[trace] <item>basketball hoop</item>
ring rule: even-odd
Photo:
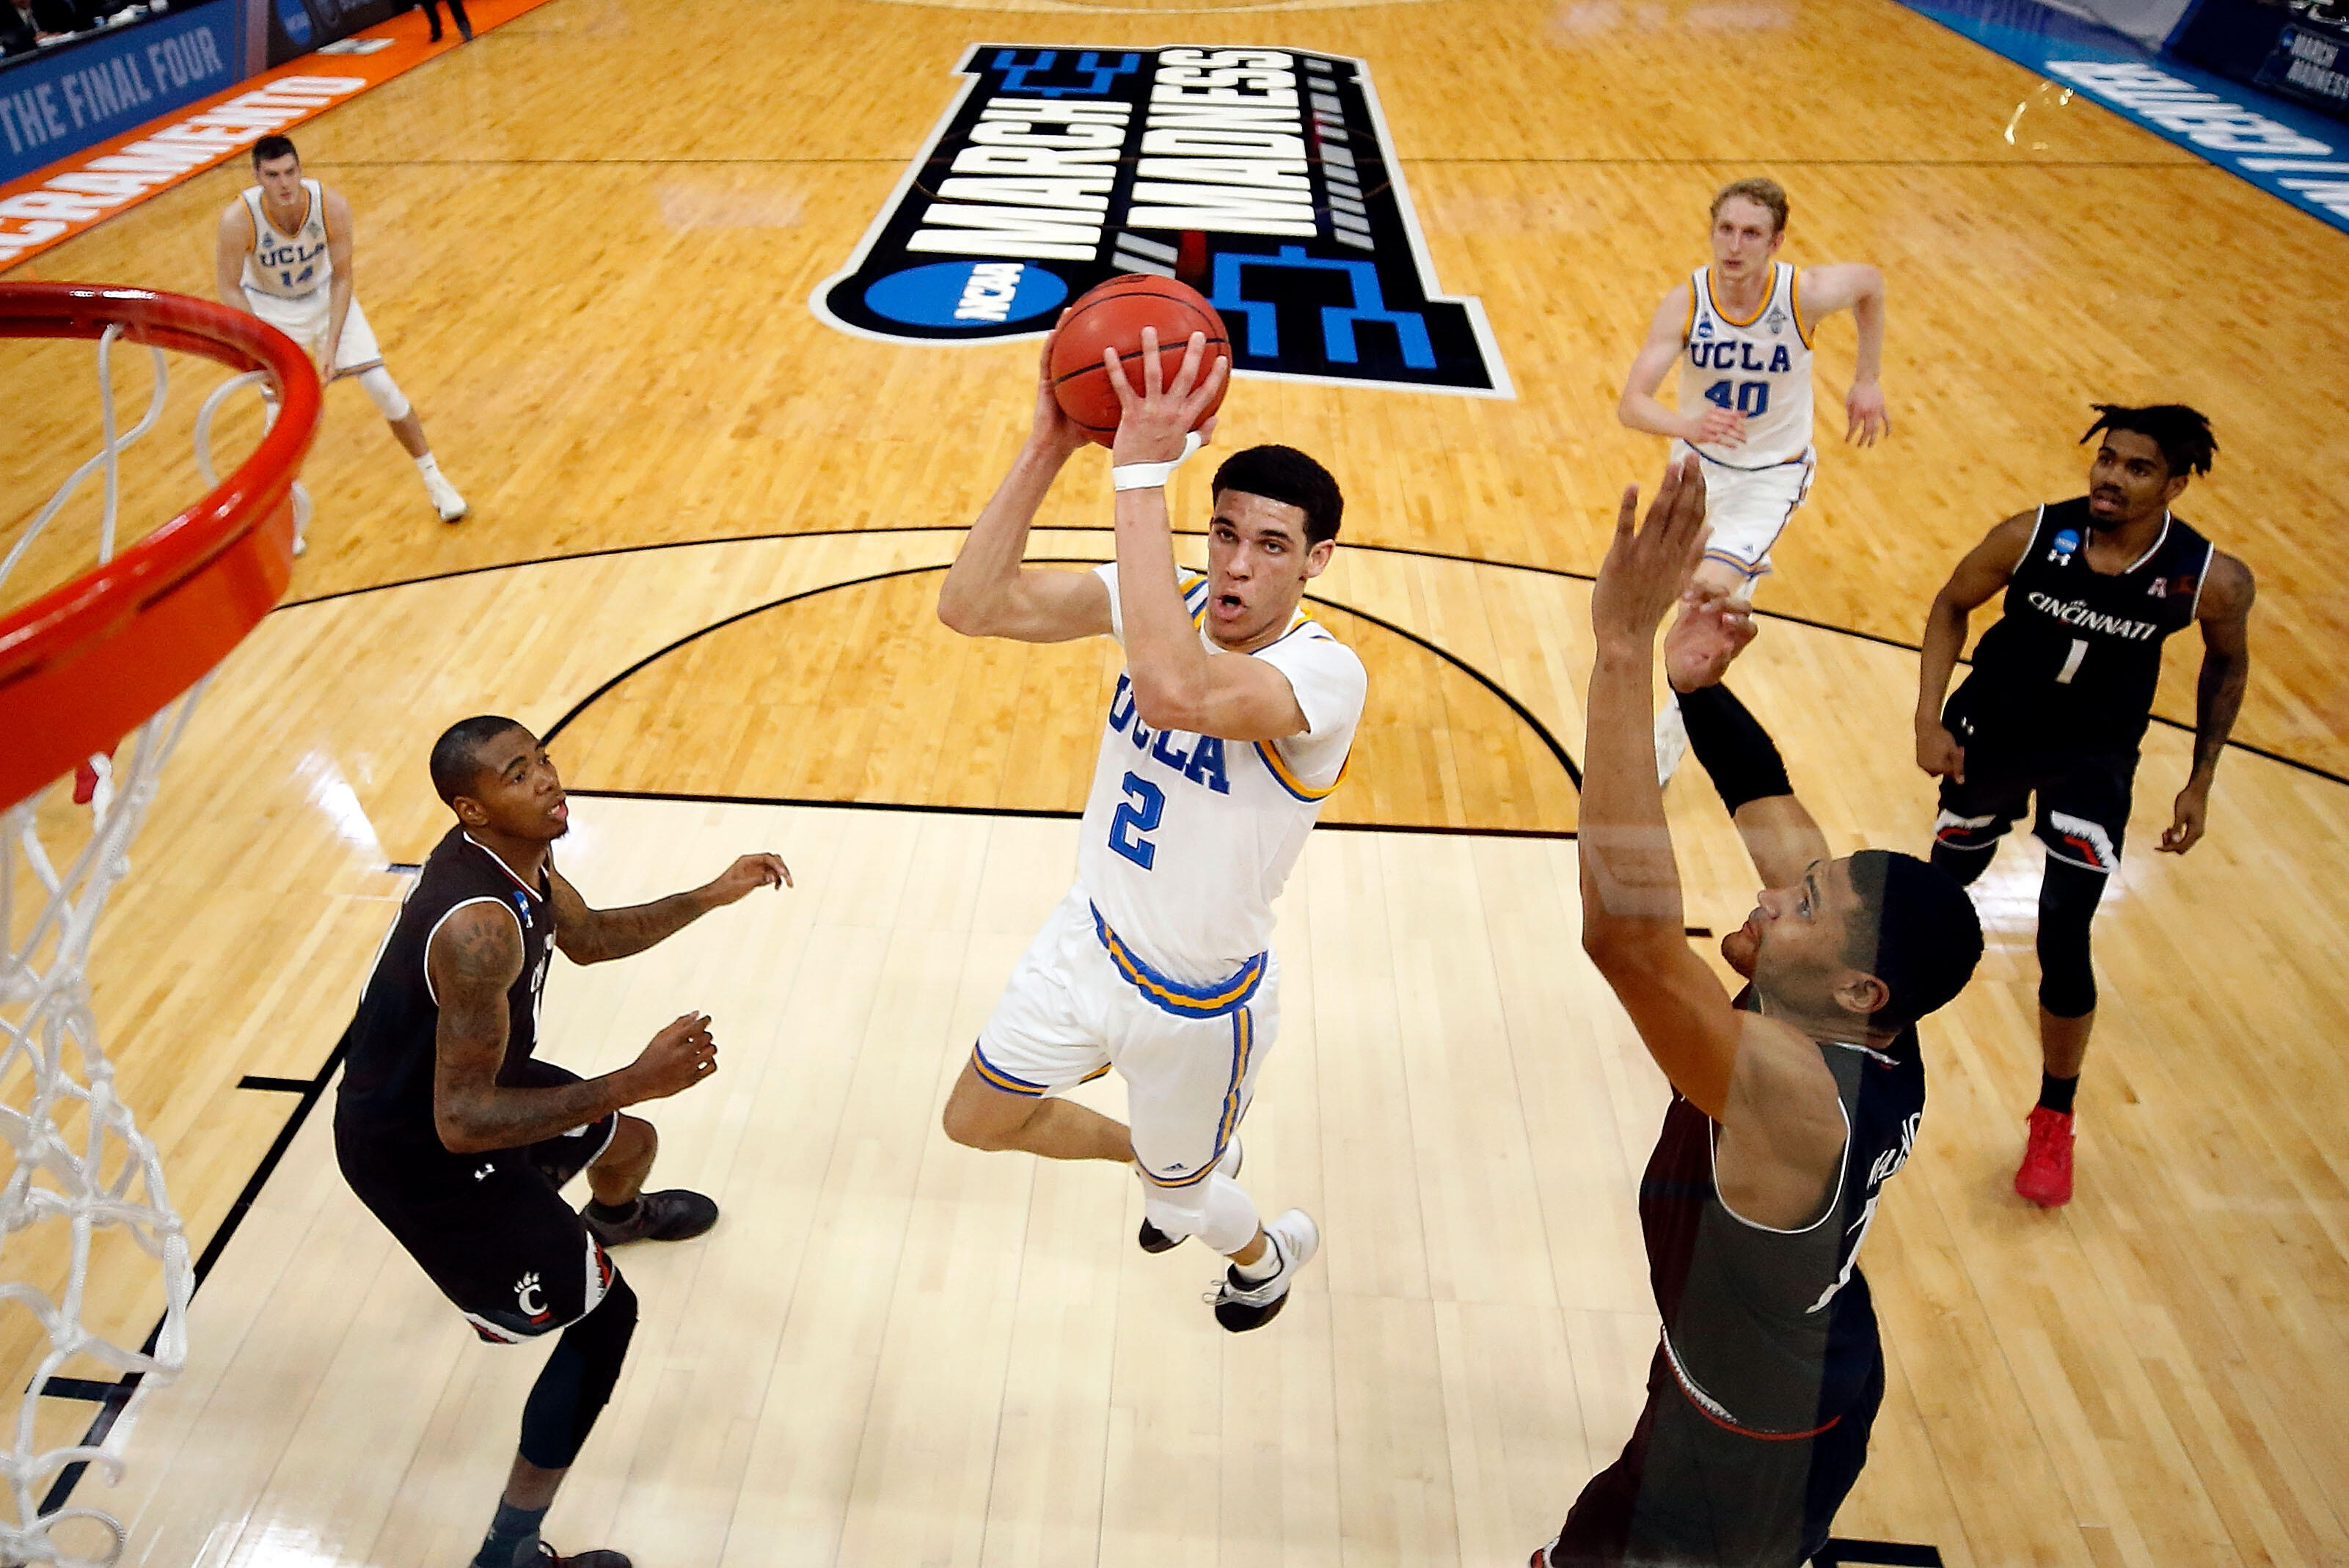
[[[108,1565],[122,1553],[122,1528],[98,1510],[64,1508],[63,1471],[92,1464],[113,1480],[120,1464],[95,1442],[39,1450],[34,1415],[49,1378],[78,1356],[160,1381],[182,1367],[191,1271],[181,1222],[170,1204],[155,1148],[118,1096],[92,1011],[87,963],[98,918],[207,675],[278,601],[290,577],[297,509],[306,504],[295,480],[319,418],[322,394],[315,370],[296,345],[254,316],[203,301],[141,289],[0,282],[0,336],[97,339],[103,438],[99,452],[70,475],[0,560],[0,585],[91,474],[103,474],[104,507],[94,567],[0,618],[0,1130],[14,1161],[0,1189],[0,1310],[23,1309],[36,1319],[50,1347],[21,1398],[0,1470],[9,1505],[0,1519],[0,1563]],[[167,397],[166,349],[205,356],[240,373],[209,397],[195,421],[196,459],[209,483],[212,418],[228,395],[264,384],[276,411],[255,451],[199,501],[119,552],[119,454],[155,426]],[[83,1298],[95,1236],[119,1229],[161,1263],[165,1312],[150,1349],[112,1343],[83,1326]],[[109,363],[118,342],[147,347],[157,382],[142,418],[119,433]],[[55,1295],[7,1268],[19,1237],[52,1221],[67,1228],[67,1277]],[[54,781],[92,765],[98,777],[85,836],[78,812],[40,811]],[[109,1532],[113,1545],[91,1556],[51,1539],[56,1527],[71,1520]]]

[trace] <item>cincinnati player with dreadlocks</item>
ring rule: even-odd
[[[2015,1191],[2045,1208],[2068,1202],[2073,1188],[2074,1099],[2098,998],[2090,960],[2090,923],[2120,851],[2166,638],[2198,622],[2204,640],[2192,769],[2158,849],[2181,855],[2203,837],[2214,770],[2242,702],[2250,665],[2247,628],[2255,592],[2251,573],[2168,510],[2195,475],[2208,474],[2217,447],[2206,418],[2189,407],[2097,405],[2089,494],[2023,511],[1997,525],[1958,566],[1935,600],[1925,630],[1916,722],[1918,765],[1942,779],[1932,862],[1969,883],[1988,865],[1996,845],[2036,795],[2035,832],[2048,851],[2039,902],[2041,1088]],[[1971,612],[2004,589],[2003,614],[1981,638],[1972,672],[1943,706]]]

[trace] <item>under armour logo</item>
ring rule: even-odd
[[[496,1167],[493,1161],[486,1163],[473,1173],[474,1178],[477,1181],[485,1180],[494,1173]]]

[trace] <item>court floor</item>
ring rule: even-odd
[[[598,903],[670,890],[752,847],[784,852],[801,886],[717,913],[654,954],[549,982],[550,1055],[583,1070],[616,1062],[687,1005],[718,1015],[719,1080],[657,1108],[665,1181],[709,1186],[729,1217],[706,1242],[620,1254],[647,1306],[630,1371],[549,1527],[558,1544],[623,1546],[647,1568],[712,1563],[1520,1563],[1629,1429],[1653,1330],[1630,1195],[1664,1090],[1578,948],[1573,884],[1588,586],[1617,489],[1658,469],[1661,447],[1613,423],[1614,387],[1656,297],[1701,259],[1702,201],[1723,179],[1768,171],[1795,192],[1790,260],[1874,259],[1890,277],[1892,442],[1863,453],[1837,445],[1850,326],[1821,335],[1821,478],[1761,594],[1767,629],[1734,676],[1837,848],[1924,843],[1933,793],[1908,757],[1918,627],[1951,562],[1999,516],[2078,489],[2089,399],[2182,397],[2213,413],[2220,465],[2178,508],[2260,573],[2253,687],[2202,846],[2184,860],[2132,852],[2096,926],[2105,1006],[2083,1090],[2080,1197],[2041,1214],[2006,1189],[2032,1090],[2035,851],[2012,843],[1978,888],[1992,946],[1975,986],[1925,1032],[1932,1089],[1923,1137],[1867,1247],[1893,1380],[1870,1465],[1837,1533],[1934,1549],[1948,1564],[2319,1564],[2349,1561],[2349,1269],[2337,1042],[2349,1027],[2349,901],[2331,871],[2349,833],[2349,608],[2335,582],[2343,237],[1883,0],[1473,0],[1210,7],[556,0],[298,131],[310,167],[354,201],[368,314],[474,518],[443,528],[364,397],[338,386],[307,474],[320,510],[290,598],[223,666],[169,776],[94,970],[102,1024],[207,1263],[190,1370],[112,1428],[128,1479],[76,1491],[131,1524],[130,1560],[157,1565],[457,1563],[479,1540],[538,1353],[481,1346],[340,1186],[325,1139],[335,1044],[406,877],[441,830],[421,758],[453,717],[500,710],[547,732],[579,801],[564,870]],[[1517,395],[1509,402],[1243,380],[1221,438],[1288,440],[1325,457],[1349,489],[1347,533],[1314,607],[1372,671],[1361,749],[1281,908],[1287,1026],[1249,1125],[1249,1186],[1320,1215],[1329,1244],[1274,1331],[1234,1340],[1208,1323],[1197,1250],[1141,1255],[1129,1178],[957,1150],[935,1127],[947,1081],[1031,925],[1065,885],[1112,650],[970,645],[931,617],[937,576],[1021,433],[1032,345],[939,351],[847,337],[804,303],[849,257],[980,43],[1286,43],[1368,62],[1443,285],[1482,299]],[[0,344],[0,525],[30,512],[95,427],[86,352]],[[207,174],[11,273],[208,291],[210,221],[243,176]],[[1668,796],[1697,927],[1733,927],[1754,890],[1719,804],[1692,779]],[[1107,558],[1097,460],[1049,502],[1035,557]],[[124,477],[127,504],[154,518],[192,494],[181,403]],[[2148,736],[2131,842],[2158,839],[2191,744],[2174,723]],[[157,1309],[142,1269],[101,1254],[91,1315],[137,1338]],[[78,1434],[96,1408],[78,1387],[38,1401],[43,1433]],[[2159,712],[2191,721],[2191,638],[2172,648]],[[28,1368],[26,1324],[0,1317],[0,1364]],[[1196,464],[1171,493],[1185,527],[1206,511]]]

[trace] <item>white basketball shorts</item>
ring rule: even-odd
[[[1206,986],[1183,985],[1158,974],[1129,950],[1099,917],[1081,887],[1058,904],[1022,956],[974,1047],[973,1063],[982,1079],[997,1089],[1029,1097],[1057,1095],[1114,1067],[1128,1086],[1129,1119],[1136,1159],[1150,1181],[1165,1187],[1186,1187],[1206,1179],[1241,1120],[1278,1030],[1278,964],[1269,953],[1259,954],[1233,975]]]
[[[1705,558],[1725,563],[1744,574],[1749,585],[1772,570],[1770,550],[1808,493],[1815,468],[1815,453],[1807,449],[1801,457],[1782,464],[1756,469],[1735,469],[1700,456],[1706,486],[1708,537]],[[1675,447],[1675,460],[1688,449]]]
[[[255,315],[295,341],[307,353],[314,356],[330,325],[329,289],[320,288],[305,296],[290,299],[246,287],[243,292]],[[382,356],[358,300],[354,296],[348,307],[333,368],[335,376],[358,373],[382,365]]]

